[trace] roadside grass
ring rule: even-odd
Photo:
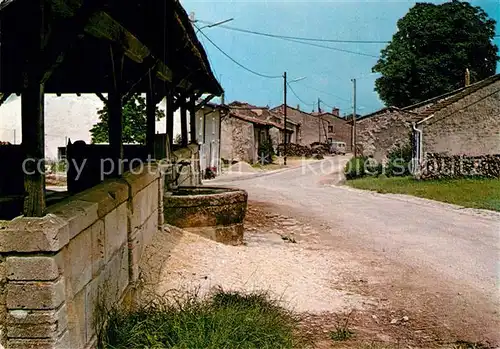
[[[217,290],[209,299],[201,299],[195,296],[172,305],[164,300],[158,300],[132,310],[116,309],[110,312],[106,323],[99,332],[98,348],[103,349],[152,348],[158,349],[169,348],[194,348],[207,349],[230,348],[304,348],[304,341],[300,338],[297,318],[290,312],[279,306],[277,302],[270,299],[266,294],[258,293],[246,294]]]
[[[467,179],[445,180],[420,181],[409,177],[394,177],[384,178],[366,177],[347,181],[348,185],[355,188],[375,191],[382,193],[406,194],[415,196],[449,203],[467,207],[500,211],[500,179]]]

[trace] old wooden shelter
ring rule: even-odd
[[[187,114],[191,117],[191,140],[196,140],[195,121],[196,101],[203,95],[207,96],[205,102],[214,96],[221,95],[222,89],[212,73],[205,51],[198,40],[192,25],[185,11],[177,0],[5,0],[0,2],[0,105],[12,93],[22,96],[22,144],[18,146],[0,146],[0,160],[16,158],[11,154],[21,154],[12,166],[16,175],[4,175],[4,185],[0,187],[0,196],[7,194],[21,194],[23,214],[28,217],[43,217],[46,207],[44,174],[36,169],[37,161],[44,158],[44,93],[68,94],[95,93],[106,102],[109,112],[109,144],[91,152],[92,145],[85,145],[79,156],[90,156],[96,158],[108,156],[114,160],[116,165],[113,175],[118,177],[123,171],[121,159],[139,154],[143,157],[150,153],[154,158],[155,106],[165,97],[167,101],[167,134],[172,142],[174,110],[181,108],[181,117],[183,145],[188,143]],[[122,106],[135,93],[147,93],[147,144],[127,153],[122,141]],[[21,165],[25,159],[35,160],[27,162],[22,176],[18,176]],[[24,176],[24,183],[15,184]],[[85,188],[76,186],[76,191]]]

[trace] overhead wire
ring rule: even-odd
[[[280,75],[269,75],[261,73],[260,73],[245,66],[237,61],[228,54],[213,41],[202,31],[201,31],[195,23],[194,25],[198,30],[198,32],[202,34],[213,46],[234,63],[243,69],[255,75],[265,78],[273,79],[278,78],[282,78],[282,76]]]
[[[219,27],[234,31],[263,36],[282,39],[290,39],[306,41],[324,42],[341,43],[349,43],[372,44],[388,44],[390,41],[365,40],[354,40],[332,39],[314,38],[291,36],[275,34],[268,33],[245,29],[225,25],[221,25],[217,27]],[[213,22],[198,20],[200,23],[209,24],[214,24]]]
[[[290,89],[293,94],[299,101],[305,105],[314,107],[315,105],[315,103],[308,103],[301,99],[295,91],[288,82],[287,84],[288,88]]]

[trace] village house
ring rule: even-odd
[[[288,142],[296,142],[299,125],[292,120],[287,120],[286,131],[285,130],[283,117],[279,114],[272,111],[267,107],[259,107],[236,101],[229,104],[229,114],[222,120],[221,151],[221,158],[230,162],[237,161],[243,161],[251,163],[255,163],[259,161],[259,147],[269,142],[276,153],[279,144],[283,143],[286,135]]]
[[[310,113],[300,110],[300,106],[294,107],[287,105],[287,118],[296,122],[299,126],[296,144],[307,146],[317,142],[324,143],[335,141],[345,142],[347,146],[348,151],[350,151],[351,137],[351,127],[347,121],[340,117],[338,108],[334,108],[331,113],[327,112],[323,113]],[[284,116],[284,107],[280,105],[271,110]]]
[[[417,158],[422,161],[427,154],[434,154],[476,156],[500,154],[500,74],[497,74],[460,90],[451,96],[441,100],[433,105],[423,109],[418,115],[419,119],[416,123],[413,132],[415,140]]]
[[[500,73],[484,80],[437,97],[404,108],[388,107],[362,117],[357,122],[357,144],[361,154],[365,156],[371,156],[380,161],[384,160],[389,152],[398,147],[413,142],[414,154],[422,163],[426,153],[442,153],[450,155],[471,155],[500,154]]]

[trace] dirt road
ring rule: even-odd
[[[496,344],[500,343],[499,297],[500,215],[482,211],[464,210],[451,205],[393,195],[384,195],[331,185],[337,181],[346,157],[336,157],[317,163],[310,163],[302,167],[251,179],[232,181],[227,179],[211,181],[209,184],[239,187],[247,190],[251,201],[265,204],[271,210],[315,226],[321,233],[321,243],[331,248],[331,253],[350,253],[355,274],[352,282],[345,285],[348,289],[377,299],[380,304],[393,312],[404,311],[415,319],[415,333],[419,333],[418,328],[427,329],[432,328],[437,340],[462,339],[472,341],[488,341]]]

